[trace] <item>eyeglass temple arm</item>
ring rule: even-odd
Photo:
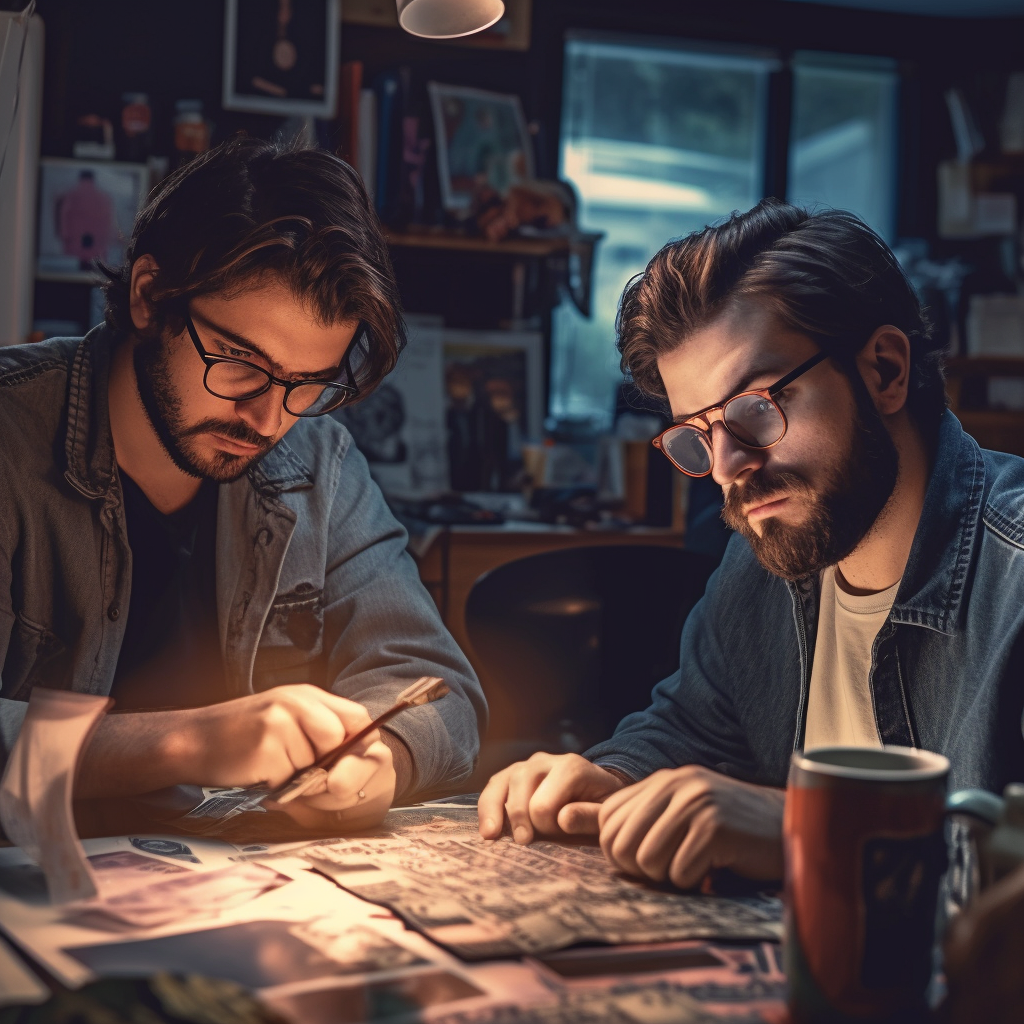
[[[828,357],[826,352],[819,352],[797,367],[774,384],[769,390],[769,394],[774,397],[777,393],[783,390],[796,379],[803,374]]]

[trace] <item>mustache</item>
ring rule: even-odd
[[[200,421],[182,431],[179,435],[179,440],[209,432],[214,432],[229,439],[258,447],[262,450],[269,450],[275,444],[275,438],[262,435],[241,421],[223,421],[211,417]]]
[[[722,516],[730,527],[736,522],[743,521],[743,507],[752,503],[772,498],[783,492],[804,492],[808,490],[808,483],[799,475],[790,471],[767,472],[763,469],[757,471],[740,486],[732,487],[724,499]]]

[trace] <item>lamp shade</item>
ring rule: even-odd
[[[441,39],[462,37],[485,29],[496,23],[504,13],[505,8],[503,0],[397,0],[398,20],[402,28],[411,34],[426,38]]]

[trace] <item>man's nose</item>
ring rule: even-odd
[[[762,467],[767,457],[767,450],[747,447],[734,438],[720,421],[712,424],[711,437],[713,456],[712,478],[721,486],[731,484]]]
[[[266,392],[254,398],[234,403],[236,412],[243,421],[259,434],[269,438],[277,435],[282,424],[283,412],[284,389],[272,385]]]

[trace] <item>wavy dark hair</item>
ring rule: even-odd
[[[149,253],[160,267],[149,293],[157,324],[179,333],[185,329],[183,315],[190,298],[211,293],[239,293],[269,275],[284,280],[323,325],[360,320],[364,329],[361,351],[353,354],[352,364],[362,396],[373,390],[394,367],[407,338],[397,286],[384,236],[359,176],[349,165],[326,151],[282,145],[245,137],[235,137],[204,153],[168,176],[157,188],[136,221],[122,266],[107,270],[105,320],[119,338],[133,330],[129,306],[131,271],[137,258]]]
[[[807,335],[857,384],[855,357],[878,327],[892,324],[910,339],[911,363],[908,409],[927,439],[933,440],[946,404],[941,352],[933,337],[930,323],[909,280],[886,243],[856,215],[835,209],[813,213],[777,199],[765,199],[752,209],[665,245],[625,290],[616,320],[617,338],[623,372],[647,395],[664,399],[665,390],[657,365],[658,356],[674,349],[725,311],[729,304],[744,297],[765,301],[787,327]]]

